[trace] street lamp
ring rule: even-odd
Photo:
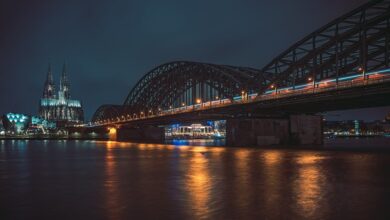
[[[242,101],[245,101],[246,99],[245,95],[245,91],[243,90],[241,91]]]
[[[274,89],[275,95],[277,94],[277,87],[273,84],[269,87],[272,89]]]
[[[366,79],[365,69],[364,68],[360,66],[358,69],[358,72],[361,72],[364,80]]]

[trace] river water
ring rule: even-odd
[[[370,141],[363,142],[369,145],[362,150],[347,150],[349,145],[359,143],[354,140],[335,141],[341,150],[330,149],[312,150],[234,148],[205,146],[187,146],[205,144],[198,142],[165,144],[138,144],[100,141],[10,141],[0,140],[0,219],[390,219],[390,150],[369,151]],[[390,146],[386,141],[380,140],[374,145],[380,144]]]

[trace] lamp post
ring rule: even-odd
[[[315,90],[315,82],[314,77],[309,76],[308,78],[308,82],[312,82],[313,92],[314,94]]]
[[[270,87],[272,90],[273,88],[276,96],[277,94],[277,87],[276,86],[272,84]]]
[[[199,98],[197,98],[196,101],[197,104],[201,104],[202,100]],[[201,107],[202,109],[202,104]]]

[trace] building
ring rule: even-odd
[[[3,116],[3,118],[2,122],[6,131],[11,134],[23,134],[27,128],[29,123],[30,117],[26,115],[22,114],[14,113],[8,113]]]
[[[70,84],[67,75],[67,71],[65,63],[63,69],[61,76],[59,89],[56,95],[56,84],[55,86],[50,64],[49,66],[46,80],[44,85],[43,96],[40,100],[39,111],[40,117],[46,120],[56,122],[58,127],[64,127],[70,124],[77,124],[82,123],[84,119],[84,115],[81,101],[73,99],[71,99],[70,92]]]
[[[3,116],[1,121],[0,119],[0,124],[3,126],[0,126],[0,134],[14,135],[37,134],[46,134],[58,131],[56,128],[56,123],[44,119],[38,116],[31,116],[23,114],[17,113],[8,113]]]
[[[385,118],[386,121],[389,122],[390,122],[390,112]]]

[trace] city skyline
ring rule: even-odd
[[[264,4],[250,2],[243,4],[232,1],[222,5],[210,2],[207,8],[200,7],[207,2],[192,3],[190,11],[188,5],[177,1],[170,1],[173,9],[158,2],[138,3],[131,2],[125,3],[117,1],[112,3],[96,2],[82,3],[71,1],[64,3],[43,0],[40,5],[27,1],[1,2],[1,13],[4,19],[0,22],[0,28],[4,34],[0,38],[0,45],[4,48],[0,53],[0,73],[3,81],[16,83],[5,83],[0,90],[0,96],[4,103],[0,108],[0,113],[13,112],[21,112],[29,114],[37,114],[36,104],[41,92],[41,83],[45,76],[48,62],[52,63],[53,72],[60,72],[62,63],[68,61],[69,77],[72,82],[72,94],[84,102],[87,121],[102,103],[122,104],[126,95],[143,75],[160,64],[176,60],[191,60],[211,63],[253,67],[259,69],[289,46],[317,28],[365,2],[357,0],[344,2],[314,1],[304,1],[300,4],[285,3],[281,1]],[[340,119],[383,119],[390,107],[335,113],[331,115],[341,115]],[[277,15],[271,12],[273,8],[278,8],[283,15]],[[241,17],[231,16],[235,10],[240,10]],[[311,8],[311,14],[301,14]],[[211,21],[215,28],[209,29]],[[269,19],[274,21],[270,26]]]

